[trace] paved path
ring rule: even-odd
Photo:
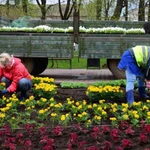
[[[89,69],[88,70],[86,69],[70,69],[72,70],[68,69],[47,69],[42,73],[39,75],[44,77],[46,76],[54,78],[56,83],[59,83],[67,81],[68,82],[82,82],[91,83],[101,80],[112,80],[116,79],[108,69],[93,70]]]

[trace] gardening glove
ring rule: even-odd
[[[8,93],[8,90],[6,89],[1,91],[0,92],[0,96],[2,96]]]
[[[146,88],[149,89],[150,89],[150,81],[146,81]]]

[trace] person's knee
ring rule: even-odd
[[[19,82],[19,90],[22,91],[26,92],[27,91],[31,88],[31,86],[30,82],[26,79],[21,79]]]

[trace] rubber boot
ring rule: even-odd
[[[131,104],[134,102],[134,94],[133,90],[130,90],[126,92],[127,101],[130,105]]]
[[[146,92],[145,87],[139,87],[138,90],[140,98],[150,98],[147,94],[146,96]]]
[[[26,99],[26,92],[21,92],[19,100],[21,101]]]

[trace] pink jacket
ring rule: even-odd
[[[23,64],[22,64],[20,59],[19,58],[15,58],[14,56],[14,63],[11,68],[11,69],[1,68],[0,66],[0,79],[4,76],[8,79],[12,81],[11,85],[7,88],[8,92],[15,92],[17,89],[19,80],[23,78],[27,78],[27,79],[31,80],[31,77],[28,71]]]

